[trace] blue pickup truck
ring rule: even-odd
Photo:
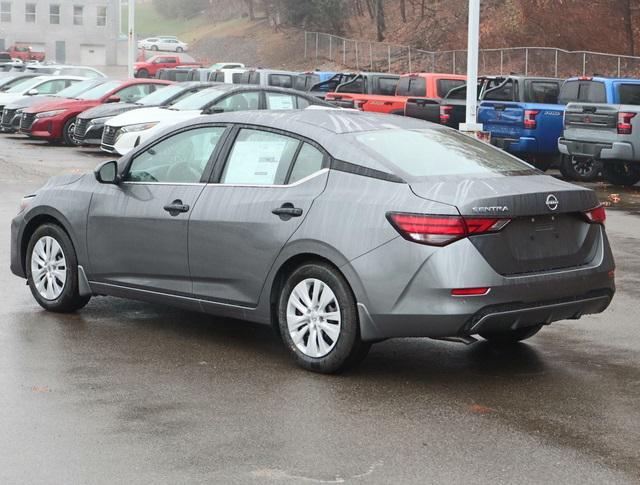
[[[485,130],[491,132],[493,144],[527,161],[541,170],[547,170],[559,157],[557,142],[562,133],[564,108],[559,102],[563,81],[555,78],[508,76],[500,85],[486,91],[480,104],[478,114],[478,122],[483,124]]]

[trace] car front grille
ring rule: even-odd
[[[86,130],[87,127],[89,123],[88,119],[77,118],[76,121],[74,131],[74,137],[79,140],[83,140],[85,138]]]
[[[35,120],[35,116],[37,116],[33,113],[23,113],[21,120],[20,126],[20,130],[23,131],[29,131],[31,128]]]
[[[104,129],[102,140],[102,144],[110,146],[112,146],[115,144],[117,132],[118,128],[110,126],[106,126]]]
[[[13,109],[12,110],[5,108],[3,111],[1,123],[6,126],[10,126],[17,110]]]

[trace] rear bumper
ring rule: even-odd
[[[468,240],[462,240],[444,248],[435,249],[408,242],[403,239],[396,240],[354,261],[342,268],[349,280],[356,278],[358,284],[352,285],[358,301],[362,336],[366,341],[398,337],[429,337],[438,338],[473,335],[483,331],[499,328],[503,329],[550,323],[562,320],[579,318],[583,315],[602,312],[607,308],[615,292],[615,283],[612,272],[616,266],[603,230],[602,242],[592,262],[584,266],[516,276],[503,276],[496,272]],[[450,290],[459,288],[490,288],[490,292],[483,296],[469,297],[453,297]]]
[[[613,143],[579,141],[560,138],[558,142],[559,151],[563,154],[571,156],[576,156],[606,160],[617,160],[636,161],[633,144],[625,142],[611,142]]]
[[[492,136],[492,144],[502,149],[511,153],[537,153],[539,149],[537,138],[529,137],[511,138],[509,137]]]

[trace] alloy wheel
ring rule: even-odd
[[[341,317],[340,306],[334,293],[328,285],[317,279],[305,279],[295,286],[288,299],[286,315],[288,330],[292,340],[298,350],[308,357],[317,358],[322,358],[331,352],[335,346],[340,336],[341,326]]]
[[[583,176],[590,176],[595,169],[596,164],[594,159],[590,158],[572,157],[571,162],[575,172]]]
[[[34,246],[31,256],[31,273],[34,285],[41,297],[49,301],[53,301],[60,297],[64,290],[67,278],[67,267],[66,258],[60,244],[53,237],[45,236],[38,240]]]

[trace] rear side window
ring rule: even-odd
[[[396,92],[397,87],[399,80],[398,78],[378,78],[378,92],[373,94],[390,96],[394,96]]]
[[[462,86],[466,85],[466,81],[462,80],[446,79],[441,79],[437,81],[437,93],[439,97],[444,98],[451,90],[456,88]]]
[[[557,104],[560,91],[560,87],[559,83],[554,82],[532,81],[528,83],[527,96],[526,102],[530,103],[549,104]]]
[[[250,72],[249,75],[248,80],[248,84],[255,85],[259,85],[260,83],[260,73],[256,72]]]
[[[397,89],[397,96],[418,97],[424,97],[426,94],[426,80],[421,77],[402,77],[399,81]]]
[[[358,76],[358,77],[348,82],[338,86],[336,89],[336,92],[347,93],[361,94],[365,92],[365,80],[363,76]]]
[[[454,176],[466,174],[486,174],[519,172],[526,173],[532,170],[530,166],[507,154],[489,145],[455,131],[442,129],[424,130],[402,130],[398,129],[363,132],[352,135],[362,150],[369,154],[398,175],[407,177]]]
[[[492,101],[503,101],[507,102],[515,100],[514,99],[515,84],[513,80],[509,80],[503,85],[493,90],[486,92],[484,99]]]
[[[619,90],[620,104],[633,105],[640,105],[640,84],[621,84],[618,89]]]
[[[278,185],[283,185],[286,179],[300,142],[293,138],[274,133],[251,129],[242,129],[237,136],[221,179],[222,184]]]
[[[322,169],[324,160],[324,154],[314,147],[306,143],[304,143],[302,148],[299,153],[289,179],[288,183],[292,184],[309,176]]]
[[[224,82],[224,78],[225,76],[223,72],[215,72],[210,75],[210,81],[213,82]]]
[[[595,103],[606,103],[607,101],[605,87],[604,83],[597,81],[582,81],[577,80],[565,82],[560,91],[559,104],[567,104],[572,102]]]
[[[232,76],[232,83],[234,84],[238,84],[242,83],[242,73],[233,73]]]
[[[292,75],[270,74],[269,77],[269,85],[275,87],[292,88],[293,84]]]

